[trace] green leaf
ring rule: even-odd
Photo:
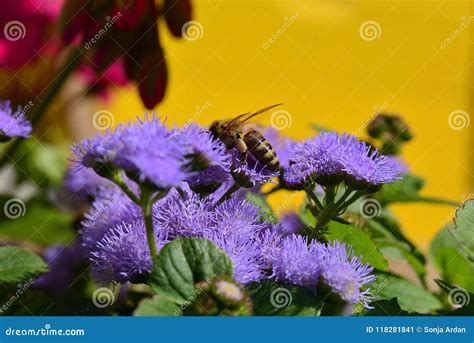
[[[176,316],[181,314],[181,311],[178,305],[174,302],[165,298],[164,296],[156,295],[151,298],[144,299],[138,306],[134,312],[134,316]]]
[[[321,311],[321,307],[314,293],[310,290],[299,286],[280,284],[270,281],[266,281],[259,283],[254,283],[247,286],[246,289],[249,293],[252,300],[254,314],[258,316],[318,316]]]
[[[4,247],[0,247],[0,282],[11,283],[15,283],[27,281],[31,279],[35,279],[42,274],[46,273],[48,270],[46,263],[38,256],[28,251],[18,247],[12,246],[8,246]]]
[[[448,310],[440,311],[440,315],[450,315],[467,316],[465,315],[474,316],[474,293],[469,292],[461,287],[454,286],[443,280],[435,279],[435,281],[444,293],[446,293],[448,297],[448,301],[451,307],[452,306],[458,307],[454,310]]]
[[[303,223],[308,227],[315,227],[316,222],[316,218],[314,216],[311,212],[309,208],[307,203],[303,203],[303,204],[300,209],[300,218]]]
[[[457,245],[462,253],[466,256],[466,258],[472,262],[474,262],[474,239],[473,241],[474,233],[474,199],[470,199],[461,204],[461,207],[456,210],[454,221],[455,225],[455,229],[451,230],[454,236],[457,241]]]
[[[321,126],[317,124],[313,124],[315,123],[311,124],[310,123],[310,127],[314,130],[320,132],[327,132],[331,131],[331,129]]]
[[[149,281],[151,288],[160,295],[165,297],[169,300],[181,304],[185,302],[192,297],[195,291],[195,285],[197,282],[204,281],[208,282],[213,278],[217,276],[227,276],[232,277],[233,273],[232,262],[225,252],[214,245],[211,241],[194,238],[179,238],[166,245],[155,258],[154,265]]]
[[[33,181],[39,186],[43,188],[49,185],[60,185],[62,181],[67,168],[67,150],[61,149],[54,145],[43,142],[40,142],[33,138],[23,141],[19,153],[18,153],[21,158],[17,159],[16,168],[21,171],[18,175],[18,177],[27,176],[24,180]]]
[[[437,234],[431,244],[430,251],[430,256],[433,263],[441,275],[443,279],[452,284],[458,285],[469,290],[474,291],[474,265],[464,255],[458,245],[459,243],[455,236],[455,230],[453,225],[448,225],[440,231]]]
[[[247,192],[246,199],[250,202],[255,206],[259,208],[260,208],[259,215],[260,215],[262,220],[269,222],[274,224],[277,223],[277,218],[269,204],[267,202],[265,198],[255,193],[251,192]]]
[[[3,217],[5,216],[2,210],[2,225],[1,234],[7,236],[11,239],[20,240],[45,246],[60,243],[68,243],[73,239],[76,234],[72,228],[73,214],[63,212],[49,204],[40,200],[34,200],[24,204],[23,216],[19,216],[12,219]],[[7,203],[1,203],[2,206]]]
[[[404,279],[391,275],[379,274],[376,281],[371,285],[371,289],[375,289],[373,293],[379,298],[389,300],[396,296],[401,309],[408,312],[427,313],[440,309],[442,306],[441,302],[432,294],[425,289],[414,284]]]
[[[351,245],[354,251],[354,254],[361,257],[362,261],[381,271],[388,271],[388,264],[383,255],[368,235],[359,228],[349,225],[342,224],[334,221],[329,222],[329,228],[328,233],[324,236],[330,241],[336,240]]]
[[[368,222],[372,224],[378,223],[384,230],[389,232],[387,233],[395,240],[402,243],[408,247],[410,252],[418,259],[420,263],[425,264],[426,261],[423,255],[417,248],[405,235],[402,231],[399,224],[397,220],[394,216],[387,208],[383,208],[381,214]]]
[[[428,203],[449,205],[454,206],[458,206],[457,202],[439,198],[422,196],[419,193],[424,186],[424,180],[420,177],[409,174],[404,174],[402,180],[389,184],[384,185],[380,191],[376,193],[375,198],[384,206],[391,203],[400,202],[424,202]]]
[[[426,261],[424,256],[417,248],[404,234],[401,230],[398,223],[391,213],[385,208],[384,208],[378,216],[367,221],[365,228],[369,235],[384,255],[385,257],[400,260],[406,260],[421,279],[425,278],[426,272],[425,265]]]
[[[401,309],[398,303],[397,298],[393,298],[388,300],[381,300],[374,302],[370,304],[374,308],[365,312],[362,316],[407,316],[409,313]]]
[[[424,279],[426,275],[426,269],[424,264],[419,261],[412,253],[407,247],[402,244],[396,244],[392,242],[377,242],[377,244],[384,255],[385,256],[394,260],[404,260],[408,262],[412,268],[420,278],[420,279]]]
[[[419,191],[423,188],[424,184],[424,180],[420,177],[414,175],[408,174],[404,174],[402,179],[396,182],[389,184],[384,185],[380,191],[376,195],[377,200],[379,200],[381,204],[386,204],[396,202],[402,202],[411,201],[418,197]]]

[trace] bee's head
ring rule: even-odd
[[[210,125],[209,130],[210,134],[214,139],[218,139],[225,144],[225,146],[229,149],[235,146],[236,142],[236,134],[239,131],[229,124],[230,121],[226,120],[220,121],[215,121]]]
[[[222,135],[223,129],[224,129],[222,121],[215,121],[210,125],[209,130],[214,139],[219,139]]]

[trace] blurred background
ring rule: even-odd
[[[200,25],[193,40],[176,40],[165,32],[161,35],[169,67],[169,83],[165,100],[154,109],[159,113],[168,117],[168,122],[183,125],[192,120],[205,126],[214,120],[257,109],[273,103],[284,102],[282,109],[292,115],[281,133],[297,139],[302,139],[314,134],[311,124],[364,136],[367,121],[377,112],[400,113],[411,127],[416,138],[405,146],[402,156],[412,172],[427,178],[424,194],[462,201],[473,191],[473,126],[468,123],[472,108],[473,79],[472,74],[473,17],[470,1],[353,1],[337,0],[303,1],[195,1],[195,19]],[[425,249],[437,230],[451,220],[454,208],[448,206],[417,204],[403,204],[395,207],[408,236]],[[145,111],[133,86],[115,89],[109,104],[104,107],[113,113],[116,123],[131,120]],[[271,198],[274,206],[283,203],[288,194],[277,194]],[[301,198],[292,198],[287,210],[296,209],[301,202]],[[258,123],[270,125],[270,114],[260,116]]]
[[[402,156],[411,172],[426,179],[424,195],[444,198],[459,202],[466,199],[473,191],[473,127],[470,123],[473,90],[472,61],[474,20],[471,1],[380,0],[376,1],[323,0],[273,1],[230,1],[194,0],[193,15],[183,39],[175,38],[181,34],[173,31],[173,18],[166,18],[169,30],[165,28],[165,20],[160,17],[158,24],[159,36],[168,68],[166,93],[157,96],[148,108],[167,118],[168,125],[184,125],[191,122],[208,125],[215,119],[221,119],[283,101],[280,129],[282,133],[296,139],[303,139],[316,133],[311,124],[364,137],[366,125],[378,112],[399,113],[410,126],[415,138],[403,147]],[[137,89],[142,80],[137,80],[132,84],[119,75],[111,73],[93,81],[90,70],[81,70],[80,75],[73,75],[62,91],[61,101],[54,101],[36,136],[44,142],[53,142],[67,150],[74,141],[94,133],[97,114],[109,114],[107,127],[132,120],[147,111]],[[52,71],[65,57],[46,46],[54,39],[49,39],[34,50],[29,43],[21,40],[9,40],[8,44],[19,44],[15,49],[27,48],[36,52],[27,67],[17,68],[19,50],[8,56],[0,43],[0,96],[24,107],[44,94],[35,90],[51,84]],[[454,208],[449,206],[408,203],[394,207],[408,236],[425,250],[436,232],[452,219]],[[31,0],[37,6],[33,16],[20,18],[26,29],[26,39],[34,38],[39,12],[46,17],[58,16],[61,1]],[[270,198],[273,206],[280,208],[282,213],[298,208],[303,198],[277,193]],[[117,54],[136,59],[156,52],[140,46],[140,55],[117,44],[120,48]],[[108,93],[92,97],[83,97],[83,90],[96,91],[106,79]],[[77,1],[74,15],[66,23],[78,18],[89,1]],[[259,117],[258,124],[270,125],[272,120],[270,112]],[[12,7],[6,16],[7,24],[18,19]],[[111,36],[102,41],[106,51],[114,53],[106,43],[115,42]],[[151,69],[162,76],[162,63]],[[94,58],[87,56],[89,40],[85,45],[84,55],[88,61]],[[55,161],[48,161],[50,169]]]

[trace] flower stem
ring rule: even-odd
[[[154,227],[153,222],[153,204],[159,199],[166,195],[168,191],[152,189],[143,184],[140,186],[141,192],[141,200],[138,204],[141,208],[143,212],[148,244],[150,252],[152,259],[156,256],[157,252],[155,237]]]
[[[326,206],[331,205],[333,204],[335,199],[336,193],[336,189],[335,185],[330,185],[325,188],[325,204]]]
[[[113,178],[112,179],[123,191],[133,202],[139,205],[140,205],[140,199],[133,192],[128,186],[125,182],[123,178],[123,172],[119,171],[117,171],[117,172],[113,174]]]
[[[315,228],[318,235],[320,235],[325,232],[328,222],[335,217],[345,210],[350,203],[354,202],[357,198],[361,196],[358,191],[351,197],[353,191],[349,186],[346,190],[342,196],[335,202],[335,188],[332,187],[327,189],[327,192],[325,200],[325,205],[317,216]],[[351,198],[348,200],[346,199]]]
[[[82,51],[78,48],[75,48],[68,57],[61,71],[52,82],[46,90],[45,94],[38,105],[33,107],[32,113],[30,119],[33,129],[46,112],[46,110],[50,104],[58,94],[65,82],[75,69],[81,60]],[[6,162],[8,158],[12,159],[21,143],[21,139],[17,138],[16,137],[6,149],[0,160],[0,166],[3,166]]]
[[[322,211],[323,207],[322,203],[320,201],[314,192],[314,187],[311,189],[307,189],[305,190],[308,197],[315,203],[316,207],[319,211]]]
[[[144,216],[144,221],[146,230],[147,240],[150,252],[152,259],[156,256],[157,252],[154,230],[153,222],[153,218],[152,207],[155,202],[167,193],[163,191],[153,191],[145,185],[142,184],[140,188],[141,197],[136,196],[134,192],[128,187],[123,178],[123,171],[119,171],[113,173],[112,180],[126,193],[129,198],[141,208]]]
[[[148,196],[142,199],[143,200],[141,206],[144,216],[144,220],[146,229],[147,239],[152,259],[156,256],[157,252],[155,237],[154,232],[152,212],[152,206],[154,202],[152,196]]]

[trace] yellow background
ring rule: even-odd
[[[468,26],[444,49],[440,46],[471,14],[469,1],[351,1],[337,0],[315,1],[195,1],[194,19],[203,26],[203,37],[194,41],[172,39],[162,22],[160,29],[170,71],[170,80],[165,101],[156,108],[156,112],[168,116],[168,121],[182,125],[192,119],[205,126],[213,120],[256,109],[273,103],[284,102],[283,108],[292,115],[292,125],[282,133],[300,140],[315,133],[309,127],[310,123],[351,133],[360,133],[369,117],[378,109],[402,114],[415,133],[415,140],[406,147],[403,157],[413,172],[426,178],[425,194],[460,201],[470,193],[472,145],[469,141],[469,128],[455,131],[448,124],[448,114],[461,109],[471,114],[470,97],[472,82],[469,69],[472,62],[469,49],[472,44]],[[454,208],[434,205],[406,204],[394,207],[408,235],[425,248],[435,232],[451,217]],[[110,108],[117,121],[129,120],[144,111],[133,86],[117,90]],[[380,27],[380,37],[371,41],[361,39],[359,27],[366,21],[376,21]],[[275,33],[279,37],[265,49],[264,45]],[[280,203],[285,195],[271,197],[274,205]],[[270,118],[269,114],[260,118],[262,124],[270,124]],[[278,30],[296,14],[284,31],[277,34]],[[299,201],[295,200],[286,210],[298,207]]]

